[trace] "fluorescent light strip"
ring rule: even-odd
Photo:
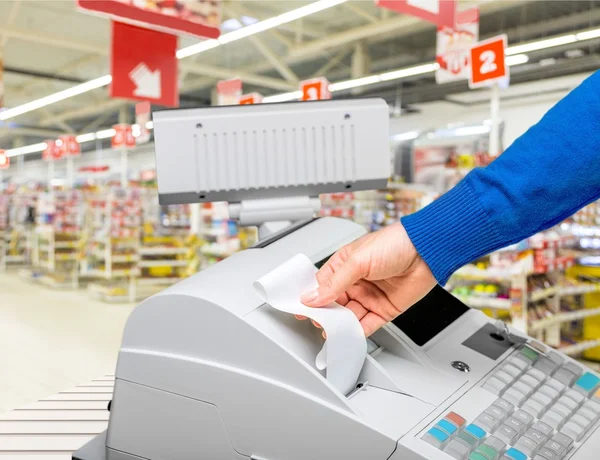
[[[507,56],[530,52],[564,45],[577,42],[579,38],[574,34],[570,34],[563,36],[555,37],[525,44],[508,47],[505,52]]]
[[[511,66],[519,65],[527,63],[529,61],[529,57],[525,54],[517,54],[519,55],[506,56],[505,61],[506,65]]]
[[[302,91],[294,91],[292,92],[282,93],[269,96],[263,98],[263,103],[268,103],[283,102],[297,100],[302,97]]]
[[[44,151],[47,147],[47,143],[43,142],[39,143],[7,150],[6,150],[5,154],[9,157],[28,154],[40,152]]]
[[[111,129],[102,130],[95,133],[96,139],[102,139],[111,138],[116,134],[116,130],[111,128]]]
[[[67,89],[16,107],[7,109],[1,112],[0,113],[0,122],[17,116],[55,103],[108,85],[112,80],[112,75],[106,75],[101,77]]]
[[[88,134],[83,134],[76,137],[76,141],[81,144],[82,143],[84,143],[96,140],[96,133],[86,133]]]

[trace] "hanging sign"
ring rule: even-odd
[[[5,170],[9,168],[10,166],[10,157],[8,157],[5,151],[6,150],[0,150],[0,170]]]
[[[46,140],[46,149],[42,153],[42,159],[46,161],[50,161],[62,158],[59,150],[56,145],[56,140]]]
[[[119,124],[113,126],[115,133],[111,140],[111,147],[114,149],[133,148],[136,144],[135,138],[133,135],[133,130],[131,125],[123,124]]]
[[[225,80],[217,82],[217,106],[232,105],[237,105],[242,94],[242,83],[241,79],[237,78],[235,79]]]
[[[444,26],[438,28],[437,35],[436,56],[436,60],[439,65],[436,75],[436,82],[440,84],[449,82],[469,79],[470,71],[470,49],[478,41],[479,31],[479,11],[476,7],[462,12],[459,12],[457,16],[457,25],[453,28]]]
[[[480,42],[471,48],[471,68],[469,84],[470,88],[476,88],[484,86],[490,86],[496,83],[502,83],[507,84],[509,76],[509,70],[505,60],[505,51],[507,44],[507,35],[503,35]]]
[[[220,0],[87,0],[76,0],[79,8],[93,13],[105,15],[119,21],[139,25],[166,33],[175,34],[183,33],[199,37],[218,38],[220,34]]]
[[[112,40],[111,69],[112,81],[110,87],[110,97],[147,101],[163,106],[174,107],[179,106],[178,81],[178,61],[176,57],[177,37],[159,32],[117,22],[112,22]]]
[[[441,27],[446,26],[452,28],[455,26],[456,5],[456,0],[375,0],[376,5],[380,7],[392,10],[399,13],[411,15],[425,20]]]
[[[329,90],[329,81],[323,77],[302,81],[300,83],[300,89],[302,93],[301,100],[304,101],[318,100],[331,99],[331,94]]]
[[[239,100],[239,104],[242,105],[249,105],[262,103],[263,97],[261,94],[255,92],[240,96]]]
[[[76,141],[76,136],[70,135],[62,135],[56,142],[56,147],[60,152],[60,157],[67,156],[78,156],[81,152],[80,144]]]
[[[150,121],[151,111],[151,105],[148,101],[136,104],[135,108],[136,118],[136,123],[139,127],[138,134],[136,138],[136,144],[141,144],[149,142],[150,138],[150,131],[147,127],[148,122]]]

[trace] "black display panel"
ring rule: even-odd
[[[436,285],[430,293],[395,319],[392,323],[402,330],[416,345],[421,346],[425,344],[457,319],[463,314],[469,310],[467,306],[439,285]]]

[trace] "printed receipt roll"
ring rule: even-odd
[[[326,379],[339,391],[344,394],[348,394],[355,386],[365,360],[367,351],[367,345],[364,332],[356,316],[348,309],[335,303],[325,307],[317,308],[308,307],[301,303],[300,298],[301,294],[307,291],[319,287],[316,278],[317,269],[305,254],[298,254],[254,282],[254,288],[262,299],[272,307],[278,310],[292,314],[305,316],[319,323],[326,332],[327,339],[322,349],[316,357],[316,367],[320,370],[326,369]]]

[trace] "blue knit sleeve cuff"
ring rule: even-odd
[[[452,273],[462,266],[504,245],[503,238],[499,231],[483,208],[468,182],[468,176],[448,192],[432,203],[416,213],[403,217],[401,221],[418,252],[428,265],[439,284],[444,285],[448,280]]]

